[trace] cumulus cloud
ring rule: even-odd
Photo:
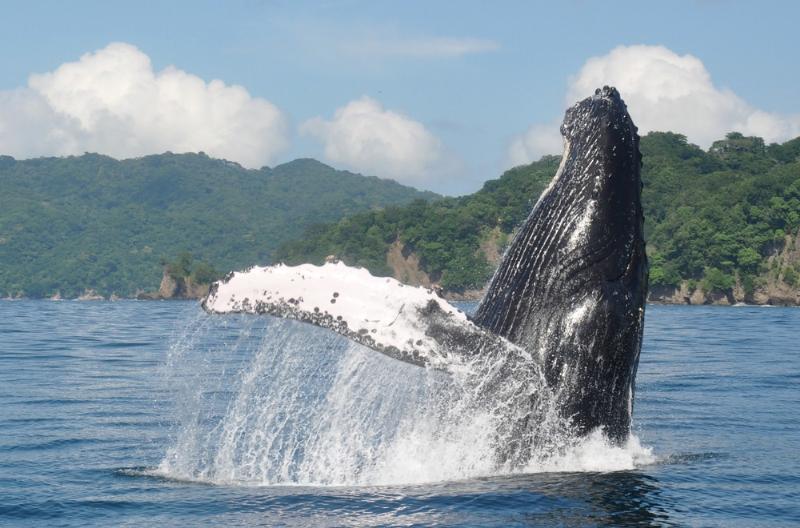
[[[315,137],[323,144],[325,158],[329,161],[365,173],[389,177],[407,183],[416,184],[426,181],[433,175],[442,171],[446,158],[441,141],[422,124],[402,114],[386,109],[377,101],[365,96],[336,110],[332,119],[328,120],[318,117],[309,120],[301,125],[300,132]]]
[[[689,54],[679,55],[663,46],[634,45],[617,47],[604,56],[590,58],[570,81],[565,101],[565,107],[593,93],[596,88],[605,85],[615,85],[625,100],[632,116],[642,134],[652,131],[671,131],[685,134],[690,141],[704,147],[732,131],[763,137],[767,142],[782,141],[800,134],[800,116],[788,116],[762,111],[749,104],[729,89],[715,86],[708,71],[700,59]],[[509,157],[515,164],[536,159],[541,155],[560,152],[560,136],[557,122],[546,125],[535,125],[524,134],[514,140],[509,149]]]
[[[52,72],[32,75],[26,87],[0,93],[0,152],[20,157],[77,154],[87,151],[98,152],[121,158],[139,156],[168,150],[177,152],[204,151],[210,155],[236,161],[248,167],[258,167],[271,162],[287,145],[285,118],[280,110],[268,101],[252,96],[242,87],[213,80],[209,82],[172,66],[156,73],[148,56],[133,46],[125,43],[113,43],[98,51],[82,56],[78,61],[63,64]]]
[[[543,124],[534,124],[523,134],[518,136],[513,139],[508,149],[508,156],[510,164],[514,166],[525,164],[538,159],[543,155],[548,154],[556,154],[561,153],[563,146],[563,142],[560,133],[560,121],[556,120],[549,123]]]

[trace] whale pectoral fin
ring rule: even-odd
[[[330,263],[322,266],[313,265],[256,267],[243,272],[234,273],[213,284],[202,305],[207,312],[216,314],[233,313],[264,314],[301,321],[330,329],[359,343],[396,359],[421,366],[443,366],[458,356],[468,356],[488,347],[504,347],[507,341],[481,329],[469,321],[464,313],[437,295],[433,290],[405,285],[394,279],[372,276],[366,269],[349,267],[341,263]]]

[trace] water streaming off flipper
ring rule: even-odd
[[[165,371],[165,381],[177,390],[173,440],[157,472],[166,477],[216,483],[258,485],[377,485],[455,480],[508,472],[507,451],[518,431],[508,427],[514,413],[524,408],[513,400],[528,397],[539,388],[527,369],[514,369],[514,365],[492,363],[465,365],[453,374],[418,367],[385,357],[326,330],[291,321],[260,317],[237,316],[226,318],[201,317],[189,326],[184,336],[173,345]],[[602,438],[589,439],[597,452],[580,452],[593,459],[575,464],[575,449],[580,449],[559,424],[556,413],[547,411],[547,398],[536,422],[528,433],[537,437],[538,452],[532,453],[527,466],[513,468],[518,471],[598,469],[597,456],[606,458]],[[615,461],[624,468],[633,464],[632,458],[617,455]],[[487,392],[487,380],[497,388]]]

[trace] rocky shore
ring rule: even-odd
[[[648,297],[648,303],[656,304],[701,305],[755,305],[800,306],[800,281],[795,270],[800,270],[800,232],[793,236],[788,235],[766,260],[764,273],[757,278],[755,285],[750,291],[746,290],[737,276],[735,284],[727,290],[705,290],[701,281],[684,281],[677,287],[651,286]],[[165,268],[157,291],[137,293],[134,298],[141,300],[173,300],[202,299],[208,293],[209,283],[195,284],[190,276],[176,277]],[[437,278],[428,276],[421,268],[419,259],[415,253],[395,242],[387,256],[387,262],[395,278],[405,283],[439,289]],[[441,292],[448,301],[476,301],[481,299],[485,292],[484,288],[459,292]],[[93,290],[88,290],[76,299],[85,301],[121,299],[114,295],[107,299]],[[491,264],[496,265],[501,255],[496,244],[490,244],[491,251],[482,248]],[[62,300],[60,294],[56,293],[50,300]]]
[[[172,300],[203,299],[208,293],[210,285],[206,283],[200,284],[195,284],[191,277],[173,277],[165,267],[160,285],[158,290],[154,292],[141,292],[136,295],[136,300]]]
[[[678,287],[651,287],[648,302],[661,304],[718,305],[750,304],[755,305],[800,306],[800,284],[795,270],[800,266],[800,230],[795,236],[787,235],[767,259],[765,264],[766,270],[757,280],[755,286],[750,292],[744,288],[738,276],[733,287],[724,291],[705,291],[702,286],[685,281]]]

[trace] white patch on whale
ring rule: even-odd
[[[447,302],[430,288],[408,286],[392,278],[374,277],[366,269],[351,267],[339,262],[317,266],[310,264],[294,266],[279,265],[266,267],[255,267],[246,271],[233,273],[230,277],[217,283],[202,305],[210,313],[261,313],[296,319],[326,327],[387,354],[434,366],[446,365],[450,367],[454,359],[449,352],[447,338],[436,332],[443,327],[471,339],[488,339],[505,348],[517,348],[505,340],[484,331],[472,323],[462,311]],[[433,308],[437,317],[429,317]]]
[[[580,243],[584,241],[588,238],[589,230],[596,206],[596,200],[592,199],[587,204],[583,214],[577,222],[569,239],[567,246],[569,251],[576,249]]]
[[[567,334],[574,334],[575,331],[584,320],[590,315],[595,304],[595,300],[591,297],[587,297],[571,311],[566,316],[564,319],[564,329]]]

